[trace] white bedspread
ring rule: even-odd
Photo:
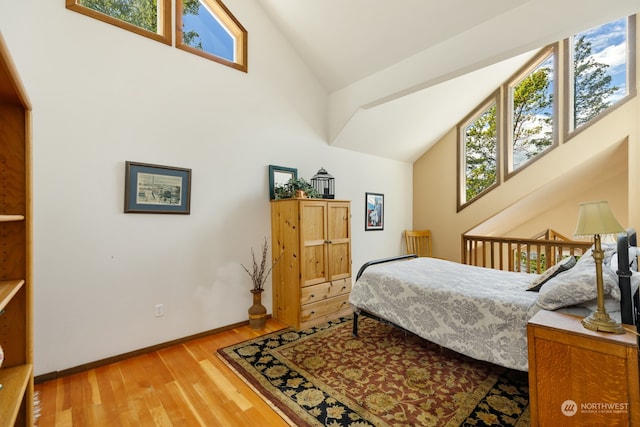
[[[526,292],[526,288],[538,275],[534,274],[510,272],[461,264],[433,258],[418,258],[409,260],[369,266],[354,285],[349,299],[353,306],[367,311],[435,343],[473,358],[524,371],[528,370],[526,323],[539,309],[535,303],[538,296],[538,292]]]

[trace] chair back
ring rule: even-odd
[[[430,230],[405,230],[405,237],[407,252],[409,254],[415,254],[421,257],[432,257],[432,247],[431,234]]]

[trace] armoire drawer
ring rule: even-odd
[[[349,299],[349,294],[339,295],[339,296],[304,305],[301,308],[301,317],[300,319],[301,323],[305,323],[310,322],[317,318],[321,318],[328,315],[346,310],[350,308]]]
[[[301,291],[301,304],[303,305],[324,300],[341,295],[350,293],[352,284],[350,277],[330,282],[326,282],[302,288]]]

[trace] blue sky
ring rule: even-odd
[[[583,32],[576,35],[574,39],[575,40],[584,35],[586,40],[592,43],[592,55],[597,62],[603,63],[609,65],[608,71],[612,78],[612,84],[622,89],[613,97],[616,99],[626,95],[627,85],[627,17],[609,23]]]
[[[183,32],[194,30],[199,34],[204,51],[235,63],[234,53],[235,53],[233,37],[228,33],[223,25],[214,18],[214,14],[207,9],[200,0],[199,14],[197,16],[186,14],[183,17]]]

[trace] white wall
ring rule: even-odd
[[[401,253],[401,232],[412,225],[412,165],[338,149],[327,145],[327,94],[253,0],[224,0],[249,33],[249,70],[246,74],[64,9],[63,0],[0,1],[0,27],[33,105],[35,375],[60,370],[245,320],[251,303],[250,280],[239,264],[251,262],[250,248],[259,250],[263,237],[270,234],[267,169],[269,164],[298,168],[299,175],[308,179],[322,166],[335,177],[337,198],[352,200],[353,270],[369,259]],[[191,215],[123,214],[125,160],[192,168]],[[364,192],[385,193],[385,231],[364,232]],[[154,318],[154,304],[164,303],[165,317]],[[271,313],[269,283],[264,299]]]

